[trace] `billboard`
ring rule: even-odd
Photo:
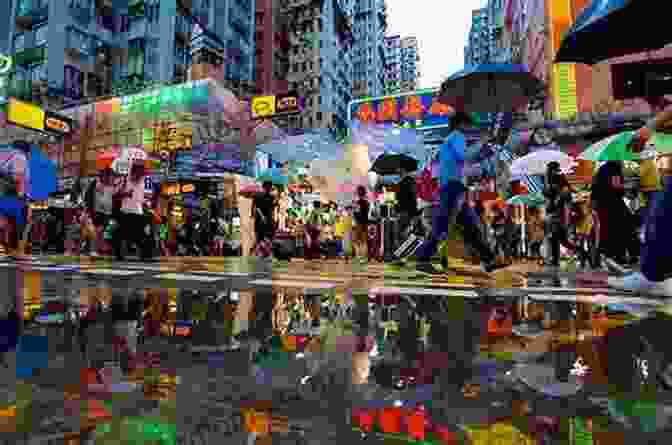
[[[352,126],[372,124],[391,123],[406,128],[411,128],[422,130],[445,127],[449,126],[449,118],[454,110],[449,106],[438,102],[438,89],[426,89],[413,92],[379,97],[371,97],[352,101],[349,106],[348,113],[350,122]]]
[[[52,133],[61,136],[66,135],[71,133],[73,124],[71,120],[64,116],[44,110],[30,103],[19,101],[10,97],[7,113],[7,121],[13,124],[24,128]]]
[[[251,98],[251,113],[253,119],[261,119],[270,118],[277,116],[296,114],[301,112],[300,100],[297,94],[292,92],[285,94],[258,96]]]

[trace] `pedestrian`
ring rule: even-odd
[[[144,179],[145,173],[144,164],[135,163],[131,168],[130,175],[122,180],[117,192],[117,198],[121,200],[117,219],[118,226],[115,234],[114,245],[114,254],[117,261],[124,261],[124,243],[133,243],[141,247],[145,224],[145,220],[143,211],[144,193]]]
[[[320,201],[314,201],[312,210],[310,210],[304,227],[305,243],[305,260],[315,260],[321,258],[321,244],[320,240],[321,234],[321,227],[323,220],[323,213]]]
[[[545,228],[546,242],[550,252],[548,252],[547,264],[558,268],[560,264],[560,246],[562,245],[567,249],[579,253],[576,245],[569,240],[570,206],[572,201],[571,192],[571,188],[567,179],[560,171],[560,166],[558,162],[550,162],[547,167],[545,178],[545,182],[544,195],[546,199],[546,213]]]
[[[528,213],[526,225],[527,229],[528,252],[528,256],[532,258],[542,258],[541,249],[544,239],[544,217],[542,208],[527,208]]]
[[[103,240],[102,234],[112,215],[112,199],[115,187],[113,170],[110,168],[106,168],[99,172],[98,177],[92,181],[88,188],[85,198],[87,204],[87,208],[91,217],[95,230],[94,238],[91,241],[91,246],[90,256],[97,256]]]
[[[272,241],[275,231],[274,210],[276,206],[276,200],[272,194],[273,184],[269,181],[265,181],[262,186],[263,192],[259,193],[254,197],[252,205],[252,216],[255,223],[256,245],[256,251],[258,257],[265,258],[270,258],[272,254]]]
[[[487,244],[478,219],[473,209],[466,205],[465,198],[464,169],[465,161],[476,163],[493,156],[495,152],[490,146],[484,146],[484,149],[470,153],[469,159],[466,159],[466,141],[464,131],[475,122],[471,116],[463,112],[456,112],[451,121],[451,131],[445,142],[441,145],[439,153],[440,173],[439,207],[438,212],[434,217],[431,234],[419,248],[417,252],[417,271],[429,273],[437,273],[431,263],[431,259],[435,252],[440,241],[447,235],[449,226],[457,220],[464,228],[465,242],[475,247],[481,259],[481,267],[486,272],[492,272],[496,267],[495,254]]]
[[[599,169],[593,180],[591,195],[591,204],[597,215],[599,223],[598,251],[609,259],[621,265],[638,263],[640,245],[637,233],[637,226],[635,217],[627,206],[623,199],[625,195],[623,165],[621,161],[607,161]]]
[[[399,183],[399,188],[396,194],[397,208],[399,219],[399,224],[400,244],[410,235],[409,231],[412,224],[418,215],[418,201],[416,187],[416,180],[411,171],[401,168],[401,180]]]
[[[607,282],[611,287],[658,296],[672,297],[672,281],[670,277],[672,270],[672,258],[669,247],[672,243],[669,228],[672,224],[672,165],[668,156],[664,156],[661,165],[660,173],[663,178],[663,191],[657,197],[647,217],[645,228],[644,244],[641,253],[641,272],[634,273],[622,278],[610,277]],[[668,108],[658,114],[641,129],[637,132],[631,144],[631,150],[638,152],[650,138],[654,131],[668,132],[672,121],[672,108]]]
[[[20,317],[15,305],[12,305],[0,321],[0,364],[6,368],[9,367],[6,360],[6,354],[11,351],[16,349],[18,342],[20,333],[21,323]]]
[[[361,185],[356,190],[357,196],[353,206],[352,242],[354,250],[354,256],[362,261],[368,257],[369,216],[370,208],[370,204],[367,198],[366,188]]]

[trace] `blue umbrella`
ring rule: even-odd
[[[667,14],[654,8],[663,5],[651,1],[633,0],[593,0],[579,15],[563,40],[555,58],[556,63],[568,62],[583,63],[591,65],[610,58],[661,48],[672,41],[672,35],[667,28],[669,26]]]
[[[468,67],[448,77],[442,84],[440,94],[440,101],[453,107],[457,110],[473,113],[511,111],[516,109],[528,102],[530,98],[539,92],[543,86],[542,82],[531,74],[525,65],[505,64],[481,64]]]

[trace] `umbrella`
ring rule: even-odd
[[[401,169],[412,172],[418,170],[418,161],[408,155],[396,153],[382,153],[374,162],[371,168],[372,171],[380,175],[394,175],[399,173]]]
[[[660,14],[655,11],[652,2],[633,0],[593,0],[576,19],[561,43],[555,58],[556,63],[568,62],[583,63],[591,65],[607,59],[661,48],[672,41],[672,36],[667,29],[668,24],[666,14]],[[646,26],[646,32],[631,32],[633,27]]]
[[[630,151],[628,147],[634,135],[633,131],[627,131],[610,136],[589,146],[579,157],[579,159],[594,161],[633,161],[638,159],[638,155]]]
[[[654,133],[651,142],[655,147],[657,153],[666,154],[672,153],[672,135],[664,133],[658,132]]]
[[[542,83],[530,73],[524,65],[504,64],[481,64],[466,68],[450,76],[442,84],[440,94],[440,101],[462,111],[469,112],[492,112],[514,110],[526,104],[530,97],[538,93],[542,87]]]
[[[551,162],[559,162],[561,169],[566,169],[571,167],[574,161],[570,156],[558,150],[539,150],[522,157],[513,162],[510,169],[513,176],[538,175],[545,175],[547,166]]]
[[[272,169],[267,169],[261,172],[257,177],[257,181],[262,183],[265,182],[271,182],[275,185],[281,185],[285,186],[288,185],[288,180],[287,176],[283,175],[281,171],[275,168],[270,168]]]
[[[544,196],[540,193],[535,193],[529,194],[515,196],[511,198],[507,201],[507,204],[512,205],[524,205],[530,207],[540,207],[544,205],[545,201]]]

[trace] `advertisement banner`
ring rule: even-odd
[[[238,171],[241,167],[240,155],[237,146],[229,146],[221,144],[217,146],[199,147],[194,148],[188,151],[180,151],[175,154],[175,171],[178,176],[205,176],[227,172]]]
[[[10,98],[7,114],[7,121],[13,124],[23,127],[40,131],[44,131],[45,113],[41,108],[29,103],[19,101],[13,98]]]
[[[381,123],[390,123],[397,124],[405,128],[426,129],[447,127],[449,123],[449,117],[453,110],[450,106],[442,104],[438,101],[438,90],[432,89],[430,90],[419,90],[415,92],[357,100],[350,103],[349,112],[349,117],[353,126]]]

